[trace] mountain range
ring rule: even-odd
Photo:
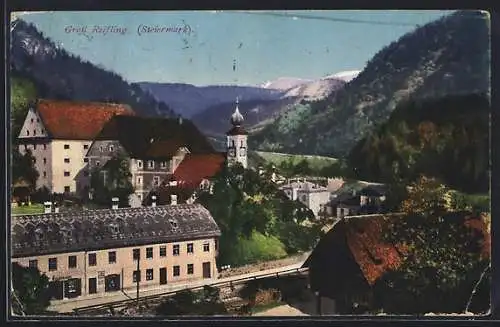
[[[292,153],[325,155],[343,158],[366,134],[385,122],[398,104],[412,98],[420,99],[444,97],[463,94],[489,94],[490,71],[489,18],[481,11],[458,11],[440,19],[417,28],[380,50],[367,64],[361,73],[342,88],[319,101],[303,102],[280,114],[274,121],[252,135],[249,139],[251,147],[258,150]]]
[[[128,104],[139,114],[145,116],[177,116],[168,106],[142,90],[139,85],[126,82],[122,77],[115,73],[93,64],[69,53],[61,46],[47,38],[31,24],[27,23],[21,19],[16,19],[11,22],[10,57],[10,72],[12,77],[18,77],[31,81],[36,87],[38,97],[54,99],[86,101],[113,102]]]

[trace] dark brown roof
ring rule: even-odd
[[[345,238],[348,248],[362,272],[363,275],[369,285],[372,285],[386,272],[393,269],[397,269],[402,262],[405,252],[405,248],[399,244],[390,244],[383,241],[383,233],[396,219],[402,219],[402,216],[397,214],[382,215],[354,216],[340,221],[325,235],[324,240],[333,246],[339,238]],[[484,241],[481,250],[484,257],[490,256],[490,248],[491,236],[482,217],[471,217],[467,216],[462,218],[466,226],[481,231],[484,237]],[[311,261],[311,257],[315,255],[321,255],[322,257],[314,261],[320,263],[328,259],[328,250],[321,253],[313,252],[306,262],[305,266],[309,265]],[[323,249],[327,248],[326,244],[322,244],[323,238],[318,245]],[[338,231],[343,231],[340,233],[335,233]],[[330,237],[334,234],[334,238]]]
[[[13,216],[11,230],[13,257],[21,257],[57,253],[94,250],[160,243],[193,239],[207,237],[215,237],[220,235],[220,231],[209,211],[199,204],[180,204],[172,206],[166,206],[93,210],[35,215]]]
[[[96,140],[118,140],[130,156],[134,158],[149,159],[170,159],[180,147],[185,147],[192,153],[213,153],[214,149],[206,138],[190,120],[182,120],[182,124],[178,119],[122,116],[116,116],[107,123],[96,138]]]
[[[52,138],[59,139],[82,140],[90,140],[94,139],[106,123],[115,115],[135,115],[134,111],[127,105],[120,104],[89,102],[82,102],[40,99],[37,103],[36,108],[47,131]]]
[[[174,173],[174,179],[184,186],[198,187],[202,180],[211,178],[221,170],[225,162],[225,156],[220,153],[213,153],[209,154],[187,154]]]

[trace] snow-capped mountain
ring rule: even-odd
[[[299,85],[288,90],[283,97],[298,97],[302,98],[306,100],[318,100],[324,98],[330,94],[334,91],[339,89],[343,87],[346,82],[341,79],[330,77],[326,77],[328,78],[324,78]]]
[[[338,79],[343,81],[347,83],[356,78],[361,71],[359,70],[353,70],[349,71],[346,71],[340,72],[324,77],[325,78],[329,78]]]
[[[274,80],[265,82],[259,85],[259,87],[267,89],[273,89],[278,90],[287,91],[295,87],[305,84],[313,82],[314,80],[290,77],[281,77]]]

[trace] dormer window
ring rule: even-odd
[[[150,169],[154,169],[154,161],[148,161],[148,166]]]
[[[113,152],[114,151],[114,147],[115,146],[111,145],[109,147],[109,152]]]
[[[166,161],[162,161],[160,164],[160,165],[162,169],[166,169],[167,167],[167,162]]]
[[[143,167],[143,163],[142,160],[137,160],[137,166],[138,168],[142,168]]]

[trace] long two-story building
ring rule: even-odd
[[[109,120],[116,115],[134,115],[133,111],[129,106],[120,104],[50,100],[40,99],[34,106],[30,108],[27,114],[18,139],[19,150],[23,155],[29,149],[34,157],[34,164],[39,174],[37,188],[45,186],[50,192],[59,193],[76,193],[81,194],[87,192],[89,181],[84,169],[87,164],[85,157],[93,140]]]
[[[202,280],[209,280],[217,278],[216,262],[218,238],[220,234],[219,228],[207,209],[198,204],[180,204],[165,206],[95,210],[35,215],[13,216],[11,229],[12,245],[12,261],[25,266],[36,267],[50,278],[53,299],[76,298],[81,295],[90,296],[99,296],[104,293],[137,288],[137,281],[141,287],[151,287]]]

